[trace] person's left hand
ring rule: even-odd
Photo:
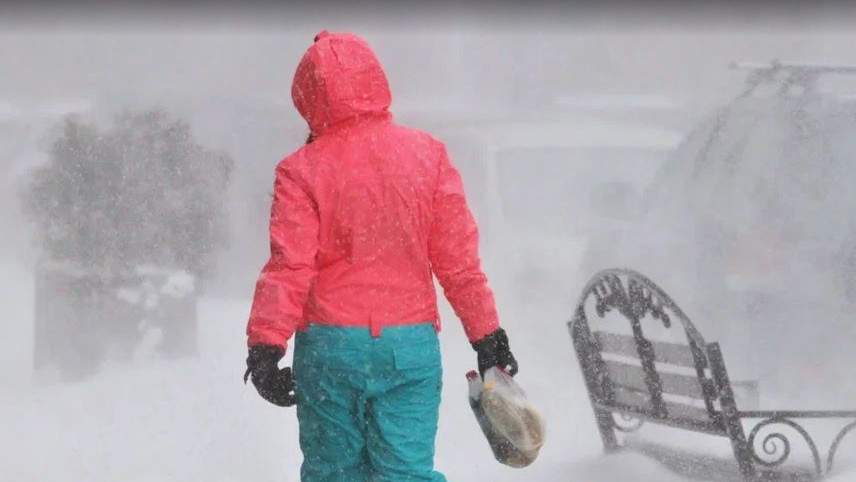
[[[495,366],[506,371],[509,375],[513,376],[517,374],[518,370],[518,363],[510,349],[507,335],[504,329],[500,328],[478,341],[471,344],[477,355],[477,362],[479,372],[483,379],[486,370]]]
[[[295,385],[290,367],[279,369],[278,362],[286,354],[283,347],[267,345],[255,345],[250,347],[247,362],[247,369],[244,375],[244,384],[251,378],[259,395],[267,401],[278,406],[287,407],[296,405]]]

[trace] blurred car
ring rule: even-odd
[[[495,271],[521,299],[536,300],[553,296],[558,286],[567,286],[596,230],[607,230],[637,204],[637,196],[651,180],[669,152],[680,142],[680,134],[674,130],[595,116],[563,115],[564,116],[500,120],[482,119],[455,125],[443,124],[428,128],[446,143],[454,163],[462,173],[472,208],[480,224],[483,256],[487,264],[503,268]]]
[[[856,188],[856,104],[852,97],[834,94],[819,88],[822,78],[834,74],[856,73],[856,67],[774,63],[768,65],[738,64],[733,67],[749,71],[745,89],[731,102],[697,125],[670,156],[645,194],[641,217],[618,238],[601,238],[592,243],[601,248],[587,253],[585,265],[589,271],[615,265],[632,266],[680,293],[676,300],[687,300],[692,315],[713,340],[726,340],[725,349],[738,352],[742,359],[755,365],[757,377],[774,378],[788,367],[792,357],[781,357],[782,351],[789,351],[802,360],[821,346],[842,346],[834,340],[850,333],[849,314],[856,300]],[[801,365],[796,370],[815,373],[819,372]]]

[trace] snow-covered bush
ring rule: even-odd
[[[35,366],[57,366],[65,376],[75,377],[92,373],[106,358],[129,359],[145,345],[154,345],[167,356],[194,354],[196,343],[198,281],[211,271],[216,250],[227,241],[227,189],[233,163],[229,156],[206,148],[194,141],[189,125],[157,109],[138,113],[124,112],[107,131],[72,116],[64,120],[49,154],[49,161],[33,172],[22,198],[25,213],[33,223],[43,257],[37,271],[36,295]]]
[[[23,195],[24,213],[34,222],[38,240],[47,258],[54,261],[71,261],[87,268],[121,272],[142,264],[167,266],[202,275],[208,271],[217,249],[225,243],[227,234],[226,197],[233,161],[227,154],[213,151],[195,142],[188,123],[172,118],[160,109],[136,113],[126,112],[118,115],[108,131],[74,117],[64,119],[60,134],[51,147],[49,162],[35,171]]]

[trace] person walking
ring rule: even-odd
[[[495,302],[479,259],[477,226],[466,199],[461,178],[441,142],[427,134],[395,123],[390,112],[391,95],[385,71],[366,41],[356,35],[322,31],[298,64],[291,89],[293,103],[311,129],[307,143],[276,166],[270,225],[270,256],[257,281],[247,331],[249,350],[246,375],[264,399],[279,406],[296,405],[302,454],[301,478],[302,482],[374,482],[445,481],[433,467],[442,378],[438,333],[440,322],[432,274],[438,279],[476,353],[480,372],[497,365],[513,375],[519,370],[505,331],[499,325]],[[295,336],[292,368],[278,368],[291,336]]]

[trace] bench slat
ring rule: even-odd
[[[662,363],[690,368],[695,368],[695,361],[689,345],[657,341],[651,341],[655,354],[655,361]],[[639,355],[636,345],[636,340],[630,336],[597,331],[594,335],[600,347],[602,352],[620,355],[638,359]]]
[[[645,371],[639,366],[631,365],[614,361],[604,360],[609,377],[615,385],[647,393],[648,389],[645,379]],[[663,393],[699,399],[705,398],[697,376],[684,375],[658,371]]]
[[[650,399],[647,393],[640,392],[616,387],[614,391],[616,406],[628,408],[637,410],[643,413],[653,413],[653,407],[651,406]],[[672,402],[665,402],[668,418],[690,420],[696,422],[713,423],[707,410],[702,407],[698,407]]]

